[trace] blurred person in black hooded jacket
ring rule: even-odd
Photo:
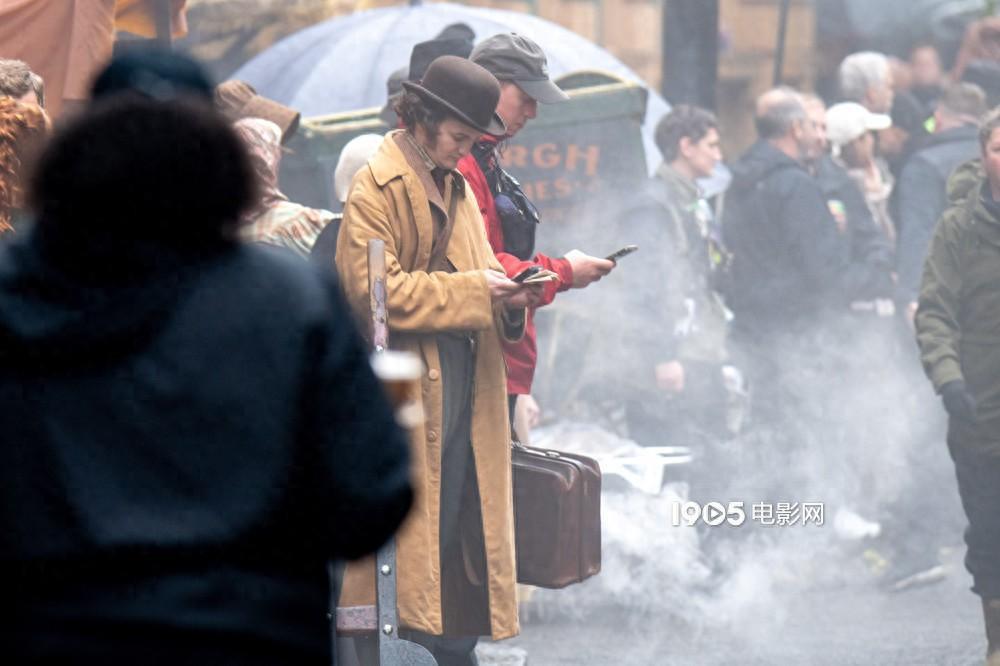
[[[0,250],[0,390],[4,439],[0,452],[0,573],[6,601],[0,631],[8,663],[104,663],[331,664],[327,561],[371,553],[397,528],[411,504],[407,449],[332,277],[278,250],[238,242],[238,220],[254,200],[253,174],[239,139],[210,105],[210,88],[196,64],[174,55],[136,53],[116,59],[94,86],[99,98],[56,136],[41,160],[30,193],[38,221],[29,235]]]

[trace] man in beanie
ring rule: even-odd
[[[515,341],[523,335],[527,305],[541,296],[537,288],[509,281],[487,242],[476,199],[455,167],[482,135],[504,136],[506,127],[494,112],[501,94],[499,83],[488,71],[466,59],[446,54],[432,62],[419,83],[407,81],[396,110],[405,128],[387,133],[377,152],[353,179],[337,244],[337,268],[346,294],[359,319],[369,319],[368,240],[383,239],[386,245],[388,323],[391,347],[419,354],[428,369],[422,381],[425,422],[410,432],[417,504],[398,535],[398,605],[403,635],[428,647],[441,666],[476,664],[474,650],[479,634],[501,640],[518,634],[509,428],[501,341]],[[347,568],[340,607],[371,605],[374,601],[374,568],[371,561]],[[370,646],[359,646],[363,663],[371,661]]]
[[[537,211],[524,194],[517,182],[502,170],[499,161],[499,141],[515,136],[536,115],[538,103],[558,103],[570,98],[549,79],[546,56],[535,42],[521,35],[511,33],[496,35],[485,40],[473,50],[470,59],[492,73],[500,82],[501,92],[496,111],[506,124],[506,133],[502,136],[484,135],[477,142],[471,154],[462,159],[458,167],[472,188],[484,220],[490,245],[509,276],[514,276],[532,265],[539,265],[558,274],[559,280],[547,284],[536,307],[551,303],[557,292],[586,286],[606,275],[614,266],[614,262],[587,255],[575,249],[560,258],[534,253],[534,235],[538,217]],[[509,409],[512,421],[517,397],[530,394],[537,357],[536,333],[530,309],[526,331],[521,341],[503,344],[509,373],[508,380]]]

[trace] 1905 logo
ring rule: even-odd
[[[783,527],[797,525],[805,526],[812,525],[822,527],[825,523],[825,504],[821,502],[802,502],[780,501],[775,503],[769,502],[755,502],[750,505],[750,520],[764,527]],[[732,526],[741,526],[747,519],[743,501],[736,501],[725,503],[714,501],[702,505],[693,501],[685,501],[672,504],[672,522],[674,526],[694,526],[700,523],[710,526],[719,526],[726,522]]]
[[[703,505],[693,501],[677,502],[672,505],[672,525],[677,526],[685,525],[693,526],[701,522],[709,526],[719,526],[726,522],[732,526],[741,526],[747,518],[743,501],[734,501],[724,504],[720,502],[712,501]]]

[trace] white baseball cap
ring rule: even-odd
[[[859,103],[850,102],[837,104],[829,108],[826,113],[826,131],[829,142],[837,149],[857,139],[869,131],[882,130],[892,126],[890,115],[872,113]]]

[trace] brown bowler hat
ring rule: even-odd
[[[406,90],[413,92],[429,103],[436,105],[466,124],[485,134],[503,136],[506,132],[506,127],[495,111],[500,95],[500,87],[497,79],[484,68],[466,59],[446,54],[434,60],[426,70],[420,83],[406,81],[402,84]]]

